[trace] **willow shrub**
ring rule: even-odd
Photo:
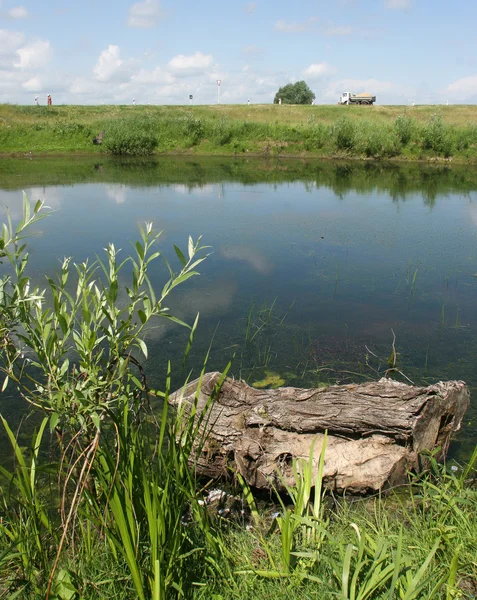
[[[13,384],[21,397],[44,416],[41,434],[48,425],[54,445],[52,455],[60,458],[53,470],[58,474],[47,488],[37,485],[39,436],[35,438],[33,458],[28,464],[6,422],[2,421],[16,456],[17,467],[11,474],[4,471],[14,495],[4,494],[4,518],[0,525],[0,588],[27,597],[31,592],[47,598],[55,596],[58,587],[76,584],[72,596],[83,597],[76,570],[67,573],[61,566],[68,561],[70,547],[84,547],[84,531],[90,531],[89,553],[105,539],[116,560],[127,566],[130,597],[158,600],[184,594],[187,587],[204,576],[208,566],[213,570],[213,556],[223,552],[198,501],[191,454],[203,414],[196,423],[194,411],[170,419],[167,402],[171,377],[170,372],[162,390],[149,390],[142,363],[148,354],[144,336],[148,326],[156,319],[167,319],[190,329],[189,349],[197,322],[191,327],[171,315],[165,303],[171,291],[197,273],[196,268],[205,258],[201,243],[189,237],[187,253],[175,247],[179,268],[177,272],[154,246],[160,234],[153,233],[151,223],[142,228],[132,256],[119,261],[119,253],[111,243],[106,249],[106,260],[73,265],[70,258],[64,260],[57,279],[47,279],[47,290],[34,287],[27,273],[28,259],[23,232],[41,217],[41,201],[33,208],[24,194],[23,219],[15,229],[10,220],[1,231],[0,258],[10,262],[11,272],[0,280],[1,371],[5,374],[2,390]],[[162,257],[170,275],[159,292],[153,289],[147,274],[152,262]],[[160,420],[151,407],[151,398],[161,398],[164,408]],[[59,506],[60,518],[52,524],[52,508]],[[189,510],[189,527],[183,523]],[[201,568],[191,568],[195,560]]]

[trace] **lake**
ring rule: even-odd
[[[176,270],[180,267],[172,245],[186,249],[188,236],[201,237],[210,254],[200,266],[200,276],[190,280],[169,299],[170,313],[191,323],[199,311],[199,327],[187,367],[197,373],[210,346],[208,370],[222,370],[232,358],[231,374],[258,385],[275,384],[309,387],[325,382],[359,382],[385,375],[394,342],[398,356],[399,379],[427,385],[442,379],[464,379],[471,388],[472,404],[452,452],[465,457],[477,442],[477,369],[477,175],[463,167],[287,161],[266,162],[255,159],[216,159],[166,158],[140,162],[91,159],[25,159],[0,160],[0,206],[4,216],[7,205],[14,219],[21,214],[22,188],[32,200],[43,199],[52,211],[29,241],[31,275],[39,284],[58,270],[62,257],[71,255],[75,263],[101,256],[107,243],[112,241],[125,257],[138,236],[138,226],[149,220],[162,232],[159,246]],[[146,334],[150,357],[146,366],[151,387],[161,387],[167,358],[179,368],[188,333],[176,325],[160,324]],[[17,402],[4,395],[1,409],[11,419],[21,412]],[[158,263],[151,269],[151,281],[159,289],[165,281],[166,269]]]

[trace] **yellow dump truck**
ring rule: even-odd
[[[376,96],[372,96],[371,94],[367,93],[353,94],[349,92],[343,92],[340,98],[339,104],[346,105],[356,104],[365,105],[372,105],[376,100]]]

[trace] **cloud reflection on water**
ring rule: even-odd
[[[273,269],[273,264],[267,257],[262,254],[255,248],[247,246],[236,245],[234,246],[221,246],[219,252],[221,257],[230,260],[238,260],[247,262],[254,270],[263,275],[269,274]]]

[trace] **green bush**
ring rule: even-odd
[[[442,154],[447,157],[452,154],[453,146],[453,141],[448,127],[444,125],[442,117],[440,114],[434,113],[429,120],[422,132],[422,138],[423,148],[427,150],[431,150],[439,154]]]
[[[403,145],[407,145],[410,141],[412,137],[414,130],[414,122],[412,118],[404,114],[401,114],[395,119],[394,124],[394,128],[397,135],[400,141]]]
[[[470,123],[464,128],[460,128],[455,130],[455,146],[458,151],[466,150],[473,147],[477,145],[477,124]]]
[[[355,139],[356,129],[354,124],[346,117],[342,117],[337,120],[333,127],[333,132],[335,140],[336,148],[339,150],[343,150],[347,151],[352,149],[355,144]]]
[[[138,121],[134,120],[130,121],[122,120],[112,121],[105,126],[103,145],[105,149],[115,155],[127,155],[142,156],[152,154],[158,145],[158,140],[155,134],[151,129],[151,124],[146,121]]]
[[[309,126],[305,132],[305,148],[310,151],[323,148],[326,144],[330,137],[330,128],[321,123],[313,124]]]
[[[233,134],[232,128],[226,117],[223,117],[218,123],[214,125],[213,130],[213,135],[216,140],[220,146],[226,145],[232,140]]]
[[[196,118],[192,115],[186,115],[184,122],[184,127],[186,135],[190,140],[192,146],[199,144],[202,139],[203,139],[205,131],[203,122],[200,118]]]
[[[395,136],[394,132],[385,127],[377,127],[369,123],[365,123],[358,131],[356,139],[356,146],[366,157],[381,158],[388,158],[399,154],[400,148],[400,140]]]

